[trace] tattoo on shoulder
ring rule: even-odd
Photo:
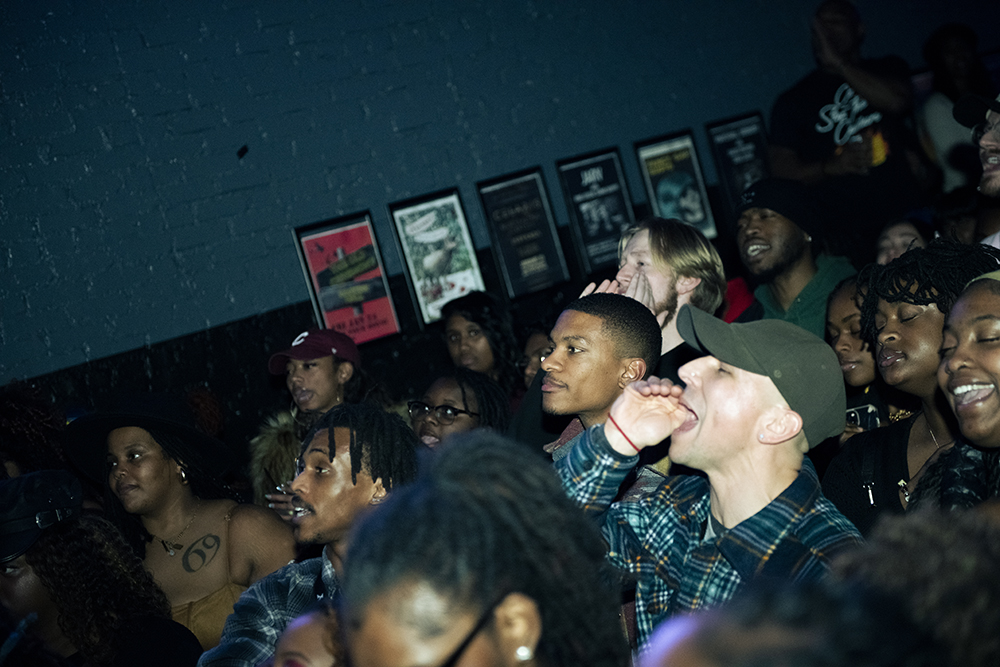
[[[221,544],[221,540],[219,536],[212,534],[205,534],[190,545],[183,555],[182,563],[184,570],[190,573],[195,573],[210,563],[218,553]]]

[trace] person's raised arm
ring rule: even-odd
[[[634,455],[646,447],[656,445],[671,435],[676,428],[683,424],[691,413],[679,403],[683,388],[667,380],[654,377],[629,384],[613,405],[603,429],[609,444],[615,452],[628,456]]]

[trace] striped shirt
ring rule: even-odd
[[[798,581],[820,579],[826,572],[830,558],[840,551],[861,544],[861,537],[853,525],[822,495],[813,465],[806,459],[794,482],[764,508],[733,528],[705,538],[710,512],[710,487],[707,479],[696,476],[669,476],[655,492],[635,500],[611,504],[626,474],[638,462],[638,456],[624,456],[611,450],[600,424],[581,433],[568,456],[555,463],[568,495],[600,522],[611,563],[636,579],[636,612],[640,647],[648,640],[657,624],[677,613],[717,605],[731,599],[743,584],[755,579],[770,578]]]

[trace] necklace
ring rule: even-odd
[[[197,509],[189,521],[181,531],[171,538],[166,539],[157,537],[154,535],[160,542],[168,556],[175,556],[176,551],[181,549],[185,546],[177,541],[193,523],[197,517]]]
[[[918,479],[924,469],[930,462],[939,449],[953,443],[954,440],[939,444],[933,431],[928,421],[928,430],[934,444],[935,448],[927,458],[914,477]],[[911,494],[911,490],[908,481],[901,479],[896,484],[901,490],[905,502],[909,503]]]

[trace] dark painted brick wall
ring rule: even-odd
[[[692,125],[707,159],[702,123],[752,109],[767,109],[776,94],[812,67],[807,26],[812,4],[794,0],[605,1],[449,0],[402,1],[139,0],[8,0],[0,7],[0,383],[38,376],[189,336],[279,311],[275,320],[295,331],[308,326],[307,296],[291,239],[292,227],[371,208],[390,275],[401,274],[385,207],[393,201],[455,185],[461,190],[477,247],[486,250],[489,237],[477,205],[475,181],[541,164],[550,187],[556,185],[555,160],[610,145],[621,148],[633,199],[645,200],[632,151],[634,141]],[[937,24],[958,19],[980,27],[983,48],[997,48],[1000,2],[915,0],[911,2],[861,2],[869,27],[868,55],[896,52],[918,67],[920,44]],[[168,353],[151,367],[152,374],[173,378],[166,365],[181,363]],[[552,194],[558,223],[567,224],[562,197]],[[705,159],[707,178],[716,180],[710,160]],[[242,160],[235,154],[243,144],[250,150]]]

